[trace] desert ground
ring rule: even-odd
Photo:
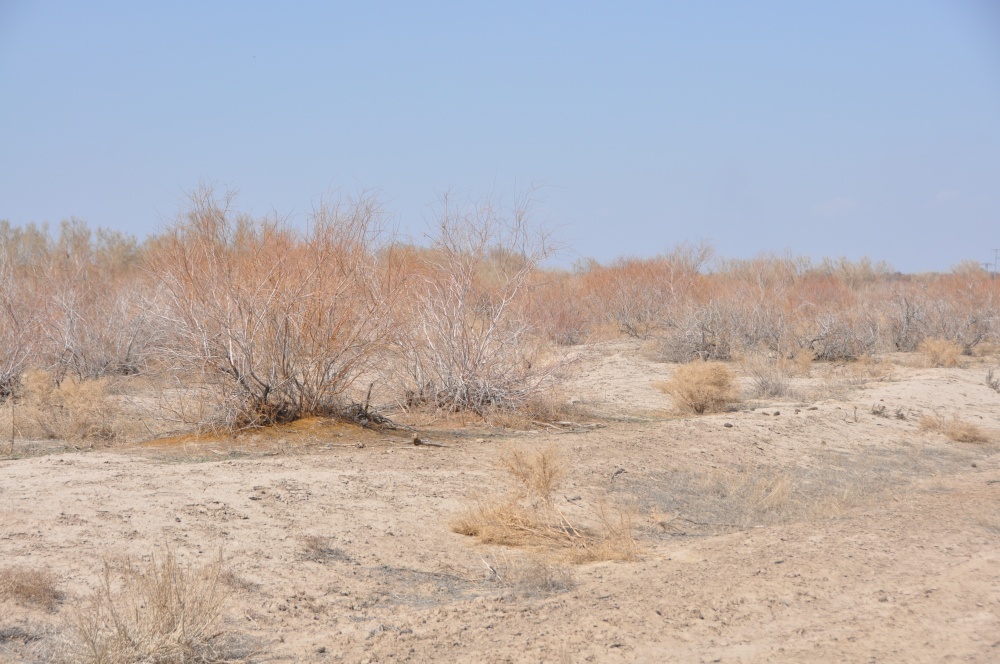
[[[82,646],[75,626],[88,615],[105,570],[175,555],[181,570],[221,564],[224,602],[211,658],[252,662],[1000,662],[1000,396],[983,379],[995,359],[967,358],[959,368],[926,368],[911,357],[868,365],[818,363],[792,380],[788,397],[748,400],[730,412],[681,416],[657,387],[678,365],[653,361],[638,340],[600,342],[575,348],[550,397],[566,404],[562,419],[506,428],[430,414],[387,413],[433,445],[414,446],[411,430],[369,429],[320,419],[233,438],[179,438],[86,450],[31,448],[0,460],[0,585],[0,661],[18,662],[72,661]],[[453,531],[453,523],[473,502],[506,492],[505,454],[551,448],[566,474],[552,498],[569,521],[592,525],[602,509],[630,511],[639,552],[630,560],[575,562],[551,546],[495,546]],[[957,442],[919,423],[930,415],[960,419],[984,431],[988,442]],[[35,571],[43,578],[35,595],[15,582]]]

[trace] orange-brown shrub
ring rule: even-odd
[[[164,318],[169,324],[170,344],[166,349],[173,368],[192,377],[204,373],[215,379],[226,424],[236,427],[257,426],[337,410],[339,396],[372,365],[389,343],[394,332],[390,313],[399,291],[398,275],[390,250],[383,250],[388,238],[384,215],[377,199],[369,194],[349,201],[326,201],[313,211],[306,231],[298,230],[276,216],[256,218],[234,211],[232,194],[219,200],[209,188],[192,194],[190,208],[156,242],[149,259],[164,297]]]

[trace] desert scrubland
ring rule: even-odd
[[[715,257],[707,245],[681,244],[658,256],[552,268],[553,239],[532,223],[530,201],[443,201],[420,242],[397,236],[376,195],[327,200],[298,228],[279,217],[242,214],[236,197],[202,188],[162,231],[142,242],[70,220],[57,229],[0,227],[0,662],[304,662],[997,661],[1000,657],[1000,282],[971,262],[946,273],[902,274],[879,262],[768,256],[740,260]]]

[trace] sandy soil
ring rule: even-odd
[[[652,384],[669,376],[673,366],[647,360],[636,343],[616,342],[582,348],[564,383],[565,394],[594,426],[505,433],[443,424],[421,434],[447,447],[412,447],[401,432],[374,432],[335,426],[288,432],[279,439],[160,444],[0,461],[0,563],[52,570],[66,596],[54,611],[0,603],[0,661],[48,661],[58,656],[68,619],[96,585],[102,561],[127,555],[139,561],[169,545],[185,563],[209,562],[221,548],[235,586],[226,615],[235,653],[258,662],[605,662],[883,662],[1000,661],[1000,462],[998,443],[964,444],[918,428],[917,416],[934,410],[975,423],[1000,442],[1000,395],[984,385],[985,364],[953,369],[893,368],[891,379],[861,383],[837,367],[819,367],[796,383],[800,399],[754,403],[737,412],[699,417],[671,416],[669,401]],[[450,530],[449,524],[472,497],[503,486],[497,459],[514,446],[555,445],[567,462],[569,475],[560,492],[566,513],[584,520],[603,499],[636,505],[640,560],[563,566],[567,582],[551,587],[505,583],[488,569],[521,561],[525,552],[481,545]],[[319,556],[309,537],[329,543]],[[769,501],[751,501],[770,488]]]

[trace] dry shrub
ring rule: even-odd
[[[554,447],[548,447],[537,452],[532,453],[522,448],[516,448],[500,460],[501,467],[526,490],[529,495],[539,498],[547,502],[551,501],[552,493],[565,476],[565,468]]]
[[[109,394],[109,379],[82,379],[67,377],[57,384],[50,373],[40,370],[32,370],[25,373],[22,378],[21,397],[15,411],[15,427],[23,437],[74,441],[79,440],[114,440],[123,434],[121,408]]]
[[[452,522],[452,531],[477,538],[481,543],[545,549],[560,552],[573,562],[590,562],[604,560],[632,560],[639,554],[639,547],[633,535],[634,509],[630,506],[609,507],[601,503],[596,516],[601,525],[599,529],[585,528],[572,523],[551,499],[562,478],[564,463],[552,446],[536,452],[521,449],[515,450],[501,459],[501,465],[515,485],[503,498],[479,498]]]
[[[951,440],[956,442],[975,443],[984,443],[989,441],[987,434],[980,428],[973,424],[964,421],[955,416],[949,419],[935,413],[931,415],[922,415],[918,421],[919,429],[943,434]]]
[[[6,251],[0,251],[0,396],[8,397],[16,390],[20,375],[29,361],[34,346],[36,321],[29,297],[11,266]],[[0,250],[7,249],[5,245],[0,245]]]
[[[852,380],[856,383],[864,383],[870,381],[888,381],[893,379],[893,365],[890,363],[872,355],[861,355],[856,361],[848,363],[848,365]]]
[[[592,264],[582,277],[592,296],[592,306],[596,312],[615,324],[622,333],[644,340],[663,327],[670,327],[677,308],[688,298],[700,279],[702,269],[712,257],[713,251],[708,243],[695,244],[680,244],[664,255],[644,259],[632,257],[619,259],[606,266]]]
[[[54,611],[65,595],[58,589],[56,577],[50,571],[22,566],[13,566],[0,570],[0,600],[37,608],[48,611]]]
[[[816,354],[813,350],[806,348],[800,348],[795,350],[790,359],[791,365],[797,375],[804,377],[810,376],[813,364],[816,358]]]
[[[760,353],[753,353],[740,358],[740,365],[743,370],[751,379],[751,385],[750,396],[754,398],[776,398],[788,396],[790,387],[790,376],[792,369],[784,358],[770,356]]]
[[[962,352],[962,347],[955,342],[947,339],[935,338],[927,338],[922,341],[919,347],[919,351],[925,356],[930,367],[955,367],[959,365]]]
[[[768,469],[756,468],[736,474],[715,473],[707,477],[707,490],[713,492],[731,508],[731,512],[722,515],[724,519],[729,519],[736,525],[743,527],[759,523],[770,523],[783,520],[785,513],[789,511],[794,487],[789,475]]]
[[[487,571],[487,582],[495,584],[502,588],[511,590],[517,595],[527,597],[539,597],[570,591],[575,585],[572,570],[567,565],[536,555],[510,556],[502,553],[493,555],[488,559],[482,559]]]
[[[986,385],[991,389],[996,392],[1000,393],[1000,376],[995,376],[994,369],[990,368],[987,373],[986,378]]]
[[[570,346],[585,343],[594,333],[594,313],[589,309],[587,294],[582,280],[575,274],[556,271],[543,271],[539,270],[534,273],[527,315],[537,326],[539,331],[555,343],[562,346]]]
[[[223,624],[223,615],[229,591],[225,583],[225,568],[221,554],[212,563],[200,568],[181,565],[172,550],[167,549],[163,555],[140,567],[128,560],[116,565],[106,561],[98,588],[76,612],[73,621],[77,660],[98,664],[130,664],[136,662],[213,662],[226,660],[225,653],[221,651],[226,630]]]
[[[442,199],[438,219],[430,234],[430,247],[412,252],[411,309],[398,311],[403,373],[401,379],[407,407],[426,405],[453,411],[470,411],[481,414],[493,409],[518,410],[540,387],[556,366],[539,361],[540,347],[533,320],[528,316],[531,277],[542,261],[553,253],[547,233],[530,222],[530,200],[524,198],[511,208],[491,199],[456,207],[447,196]]]
[[[526,398],[517,410],[506,408],[491,408],[482,413],[484,421],[491,426],[502,428],[520,430],[534,429],[555,422],[561,422],[577,420],[582,417],[586,418],[586,413],[578,406],[550,392],[546,391],[533,394]]]
[[[306,560],[323,564],[332,561],[345,561],[349,560],[348,556],[340,549],[334,546],[332,538],[324,536],[307,536],[302,539],[303,549],[303,558]]]
[[[673,398],[676,407],[679,411],[700,414],[723,411],[731,405],[739,402],[739,394],[734,382],[734,375],[727,365],[720,362],[703,362],[697,360],[677,368],[671,378],[667,382],[656,384],[658,388]]]
[[[162,316],[171,338],[168,355],[172,369],[184,376],[212,375],[226,425],[235,428],[253,427],[337,412],[338,400],[359,376],[372,368],[390,342],[393,331],[390,311],[399,290],[397,264],[388,243],[386,218],[376,198],[367,194],[350,201],[325,201],[312,212],[307,230],[300,230],[278,217],[255,218],[234,212],[232,194],[219,201],[210,189],[202,189],[191,196],[191,208],[156,242],[149,257],[165,302]]]

